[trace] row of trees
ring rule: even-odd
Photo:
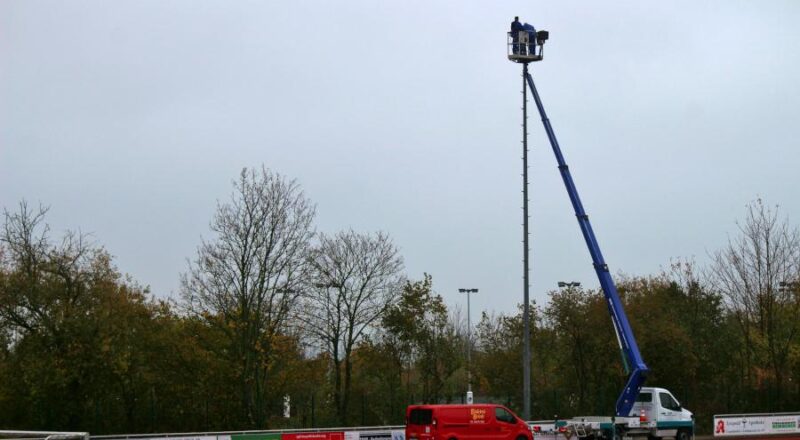
[[[401,424],[407,403],[462,401],[467,378],[466,346],[473,343],[472,377],[478,400],[505,403],[513,409],[521,409],[523,314],[483,314],[470,339],[459,309],[450,310],[434,289],[432,277],[406,280],[399,251],[386,234],[345,231],[330,235],[314,232],[315,208],[296,183],[268,170],[244,170],[235,182],[231,199],[217,206],[209,235],[181,278],[181,298],[165,301],[116,269],[109,254],[80,234],[69,233],[56,240],[45,223],[46,210],[22,203],[17,211],[5,211],[0,244],[0,427],[18,429],[87,430],[96,433],[226,430],[368,424]],[[697,415],[702,430],[713,413],[791,410],[800,406],[799,276],[800,242],[798,231],[759,201],[752,204],[737,236],[702,270],[687,262],[676,263],[665,273],[644,277],[618,277],[619,288],[642,351],[653,372],[648,382],[669,388]],[[624,382],[619,354],[601,291],[572,287],[551,293],[548,303],[530,307],[534,414],[538,418],[579,414],[609,414]],[[291,417],[283,418],[285,398],[290,398]]]

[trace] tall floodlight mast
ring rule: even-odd
[[[540,31],[542,39],[531,25],[520,23],[516,16],[511,30],[508,34],[508,58],[512,61],[523,64],[522,85],[523,135],[522,139],[523,159],[523,281],[523,320],[524,324],[523,333],[523,415],[526,421],[531,419],[531,391],[530,374],[531,361],[530,338],[530,299],[529,290],[530,286],[529,223],[528,171],[527,96],[526,80],[528,73],[528,63],[542,60],[543,43],[548,39],[548,31]]]
[[[528,68],[529,63],[543,60],[543,46],[550,36],[547,31],[536,31],[532,25],[520,23],[516,17],[507,36],[508,59],[514,62],[523,64],[523,136],[524,258],[524,352],[523,356],[524,414],[526,419],[530,419],[530,353],[528,304],[529,300],[528,259],[528,203],[527,188],[528,184],[527,163],[527,93],[528,87],[535,102],[550,144],[557,161],[559,170],[587,246],[611,316],[624,363],[624,367],[629,376],[628,380],[616,403],[615,416],[628,417],[649,370],[641,355],[615,285],[601,251],[588,217],[584,209],[573,180]]]

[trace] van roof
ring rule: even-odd
[[[479,403],[475,404],[427,404],[409,405],[408,408],[421,408],[426,409],[449,408],[463,408],[486,407],[505,407],[499,404],[488,404]]]

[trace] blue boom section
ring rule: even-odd
[[[623,357],[626,371],[630,374],[626,385],[616,403],[616,416],[628,416],[649,371],[641,355],[615,285],[604,259],[587,215],[584,210],[576,188],[534,83],[532,77],[527,71],[527,64],[524,73],[540,114],[544,127],[557,160],[559,169],[593,262],[596,273],[605,296]]]

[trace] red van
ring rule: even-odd
[[[532,440],[532,433],[530,427],[510,410],[501,405],[483,404],[471,405],[412,405],[407,408],[406,419],[405,440]]]

